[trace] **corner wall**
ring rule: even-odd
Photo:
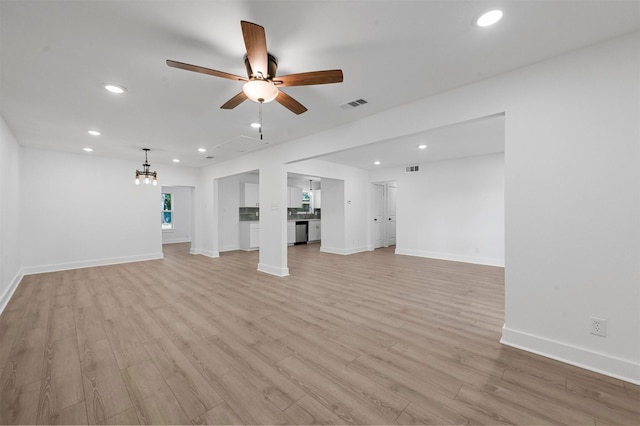
[[[20,192],[29,196],[21,198],[20,209],[23,225],[21,235],[21,259],[25,274],[117,263],[162,258],[160,222],[160,186],[134,185],[132,176],[137,167],[137,163],[81,154],[71,154],[27,148],[22,148],[20,182]],[[39,170],[36,175],[32,170]]]
[[[417,256],[497,266],[504,266],[504,153],[441,161],[420,164],[420,172],[412,173],[396,170],[390,180],[397,181],[397,204],[396,253]]]
[[[1,115],[0,118],[0,313],[2,312],[16,288],[22,277],[20,254],[20,233],[21,225],[19,184],[20,180],[20,147],[18,143]]]

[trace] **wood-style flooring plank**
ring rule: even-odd
[[[146,343],[145,346],[155,364],[190,420],[200,415],[223,402],[220,396],[190,362],[182,352],[167,338],[163,338]]]
[[[235,371],[231,371],[216,381],[211,383],[224,400],[244,424],[290,424],[292,423],[286,414],[275,405],[265,398],[264,394],[250,383],[239,373]]]
[[[104,325],[106,333],[120,370],[149,359],[149,355],[125,316],[121,314],[119,317],[115,317],[104,321]]]
[[[65,409],[84,401],[82,378],[76,337],[75,336],[53,341],[47,341],[45,352],[38,411],[38,424],[48,424],[55,423],[54,419]]]
[[[238,416],[226,403],[222,403],[208,411],[201,416],[195,418],[192,422],[195,425],[244,425],[243,421]]]
[[[88,338],[79,343],[80,363],[82,371],[84,393],[88,420],[89,424],[98,424],[115,415],[132,407],[131,401],[110,345],[106,338],[96,341]]]
[[[76,404],[63,409],[57,413],[53,415],[53,416],[48,423],[39,423],[41,424],[64,425],[87,425],[88,423],[86,407],[84,400]]]
[[[160,424],[176,425],[189,423],[190,419],[185,412],[153,362],[149,361],[136,364],[122,371],[123,378],[132,401],[138,418],[141,424],[155,425]]]
[[[374,394],[363,393],[355,385],[351,386],[348,381],[343,381],[338,372],[330,375],[323,368],[313,367],[300,360],[295,355],[280,361],[277,365],[286,376],[309,394],[346,423],[351,424],[394,424],[401,411],[391,403],[380,398]]]

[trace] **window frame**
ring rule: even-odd
[[[162,210],[161,211],[161,228],[163,232],[170,232],[174,231],[175,227],[175,220],[174,203],[175,201],[173,192],[162,192],[161,195]],[[170,209],[165,209],[166,194],[170,196]],[[165,222],[165,216],[166,212],[170,214],[170,222]]]

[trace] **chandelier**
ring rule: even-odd
[[[136,176],[135,181],[136,185],[140,185],[140,177],[143,176],[145,184],[149,184],[151,176],[153,179],[153,185],[156,186],[157,184],[157,171],[150,172],[150,165],[148,162],[147,156],[150,149],[148,148],[143,148],[143,151],[145,151],[145,161],[143,164],[143,171],[136,170]]]

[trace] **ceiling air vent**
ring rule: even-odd
[[[406,166],[406,170],[405,168],[406,173],[418,172],[419,170],[419,166],[417,165],[413,165],[415,166]]]
[[[341,105],[341,108],[346,109],[350,109],[355,108],[368,103],[369,102],[361,98],[353,101],[351,101]]]
[[[207,156],[204,158],[209,159],[213,159],[216,157],[212,156]]]

